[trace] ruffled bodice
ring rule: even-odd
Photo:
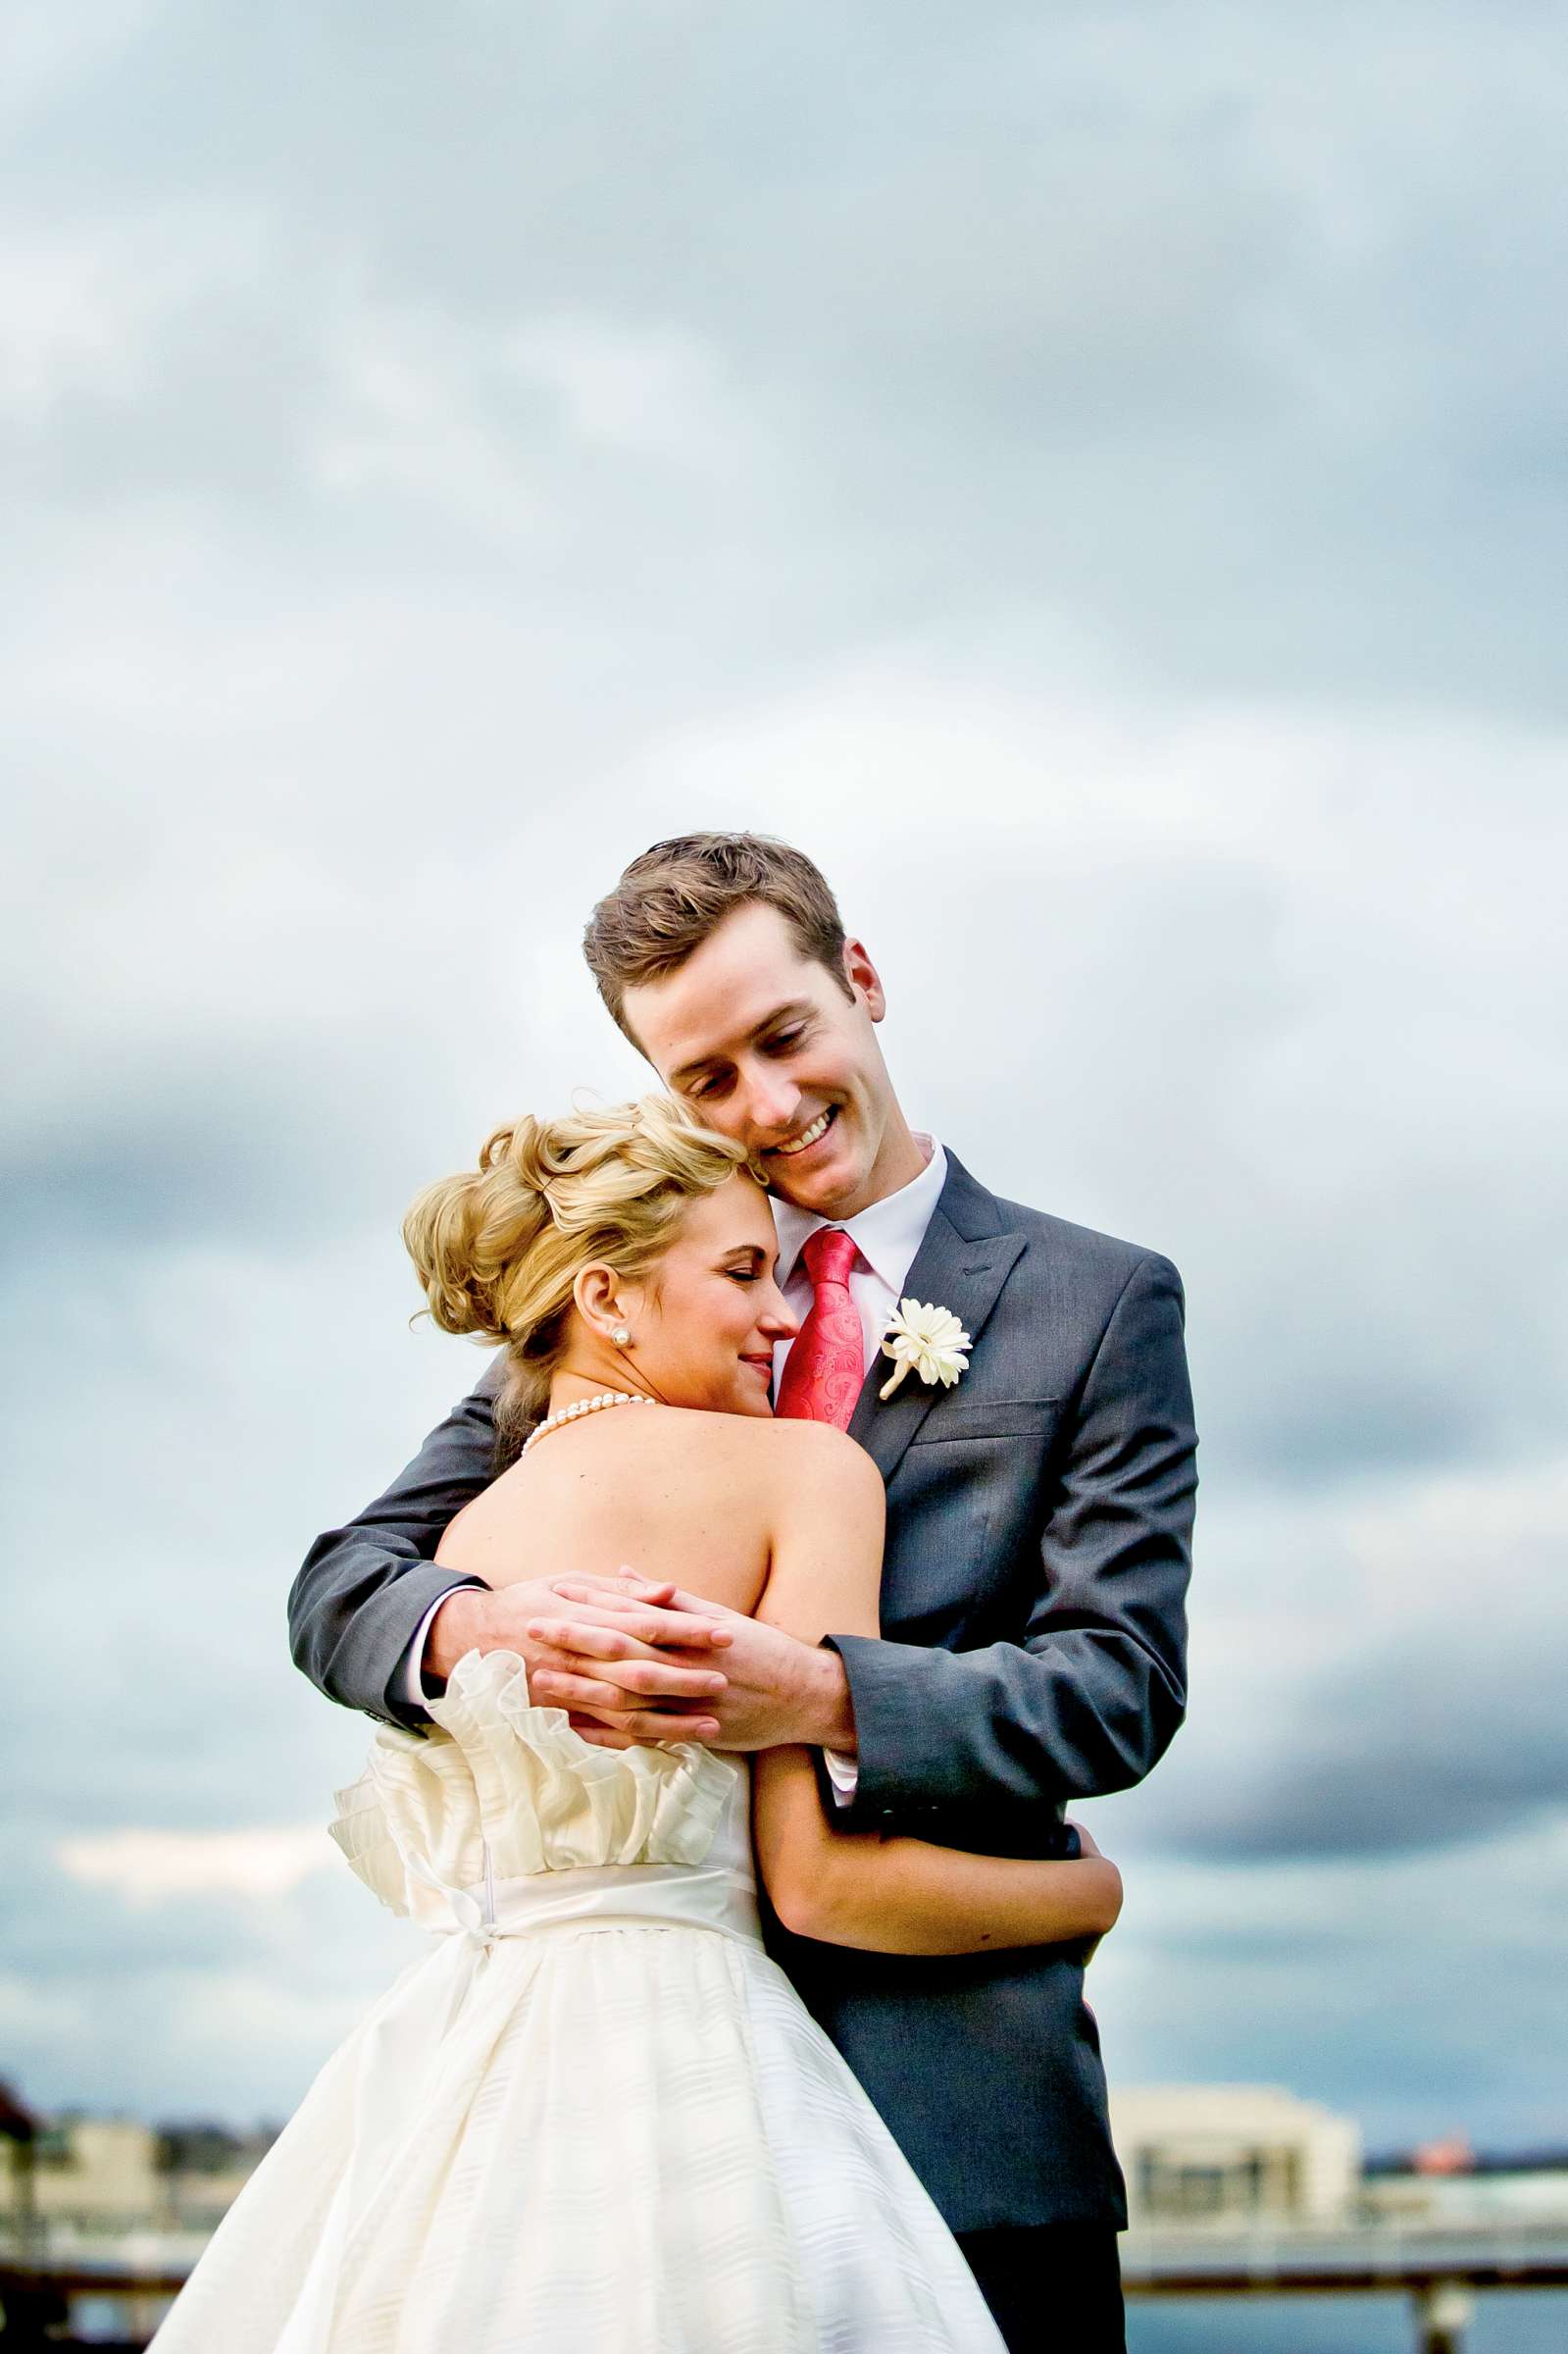
[[[572,1729],[565,1712],[531,1705],[522,1659],[499,1651],[465,1655],[453,1671],[445,1697],[430,1704],[433,1729],[425,1735],[381,1725],[360,1780],[338,1794],[331,1835],[357,1875],[390,1909],[434,1929],[473,1924],[452,1911],[453,1894],[552,1874],[590,1872],[599,1886],[617,1869],[647,1867],[697,1868],[707,1864],[722,1822],[743,1815],[744,1768],[694,1744],[611,1751],[586,1743]],[[724,1841],[727,1877],[745,1856],[743,1819],[737,1840]]]

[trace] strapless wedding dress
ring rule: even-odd
[[[360,1879],[384,1903],[437,1936],[331,2058],[216,2234],[154,2342],[158,2354],[993,2354],[1002,2344],[956,2245],[872,2104],[760,1943],[745,1766],[693,1745],[611,1753],[580,1740],[560,1711],[531,1706],[522,1662],[504,1652],[461,1661],[427,1737],[382,1727],[362,1779],[340,1796],[332,1835]]]

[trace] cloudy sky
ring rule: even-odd
[[[410,1946],[341,1868],[319,1826],[365,1741],[287,1663],[282,1604],[310,1536],[369,1500],[479,1368],[471,1351],[420,1328],[396,1231],[406,1200],[512,1111],[639,1083],[578,960],[582,915],[630,855],[670,831],[746,823],[788,834],[825,863],[888,980],[887,1051],[907,1102],[997,1189],[1170,1253],[1187,1275],[1204,1465],[1189,1726],[1150,1784],[1090,1817],[1128,1870],[1127,1914],[1093,1973],[1113,2077],[1278,2081],[1354,2113],[1379,2146],[1456,2128],[1487,2144],[1568,2139],[1560,1928],[1568,1887],[1563,1020],[1565,349],[1568,63],[1546,0],[1291,6],[660,0],[245,7],[224,0],[11,0],[0,36],[0,399],[10,585],[0,661],[17,816],[5,891],[9,1624],[0,2065],[35,2102],[277,2117]]]

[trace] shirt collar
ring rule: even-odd
[[[936,1138],[915,1132],[914,1143],[928,1155],[926,1165],[907,1185],[846,1220],[830,1219],[775,1197],[773,1204],[780,1245],[777,1280],[782,1290],[790,1281],[808,1236],[828,1225],[839,1226],[852,1237],[868,1264],[894,1295],[900,1295],[945,1183],[948,1166],[943,1149]]]

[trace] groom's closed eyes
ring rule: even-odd
[[[803,1042],[808,1035],[813,1008],[808,1004],[796,1004],[779,1009],[751,1031],[742,1043],[769,1056],[786,1054]],[[728,1057],[709,1056],[684,1064],[673,1073],[669,1084],[675,1090],[699,1099],[719,1092],[733,1079],[733,1064]]]

